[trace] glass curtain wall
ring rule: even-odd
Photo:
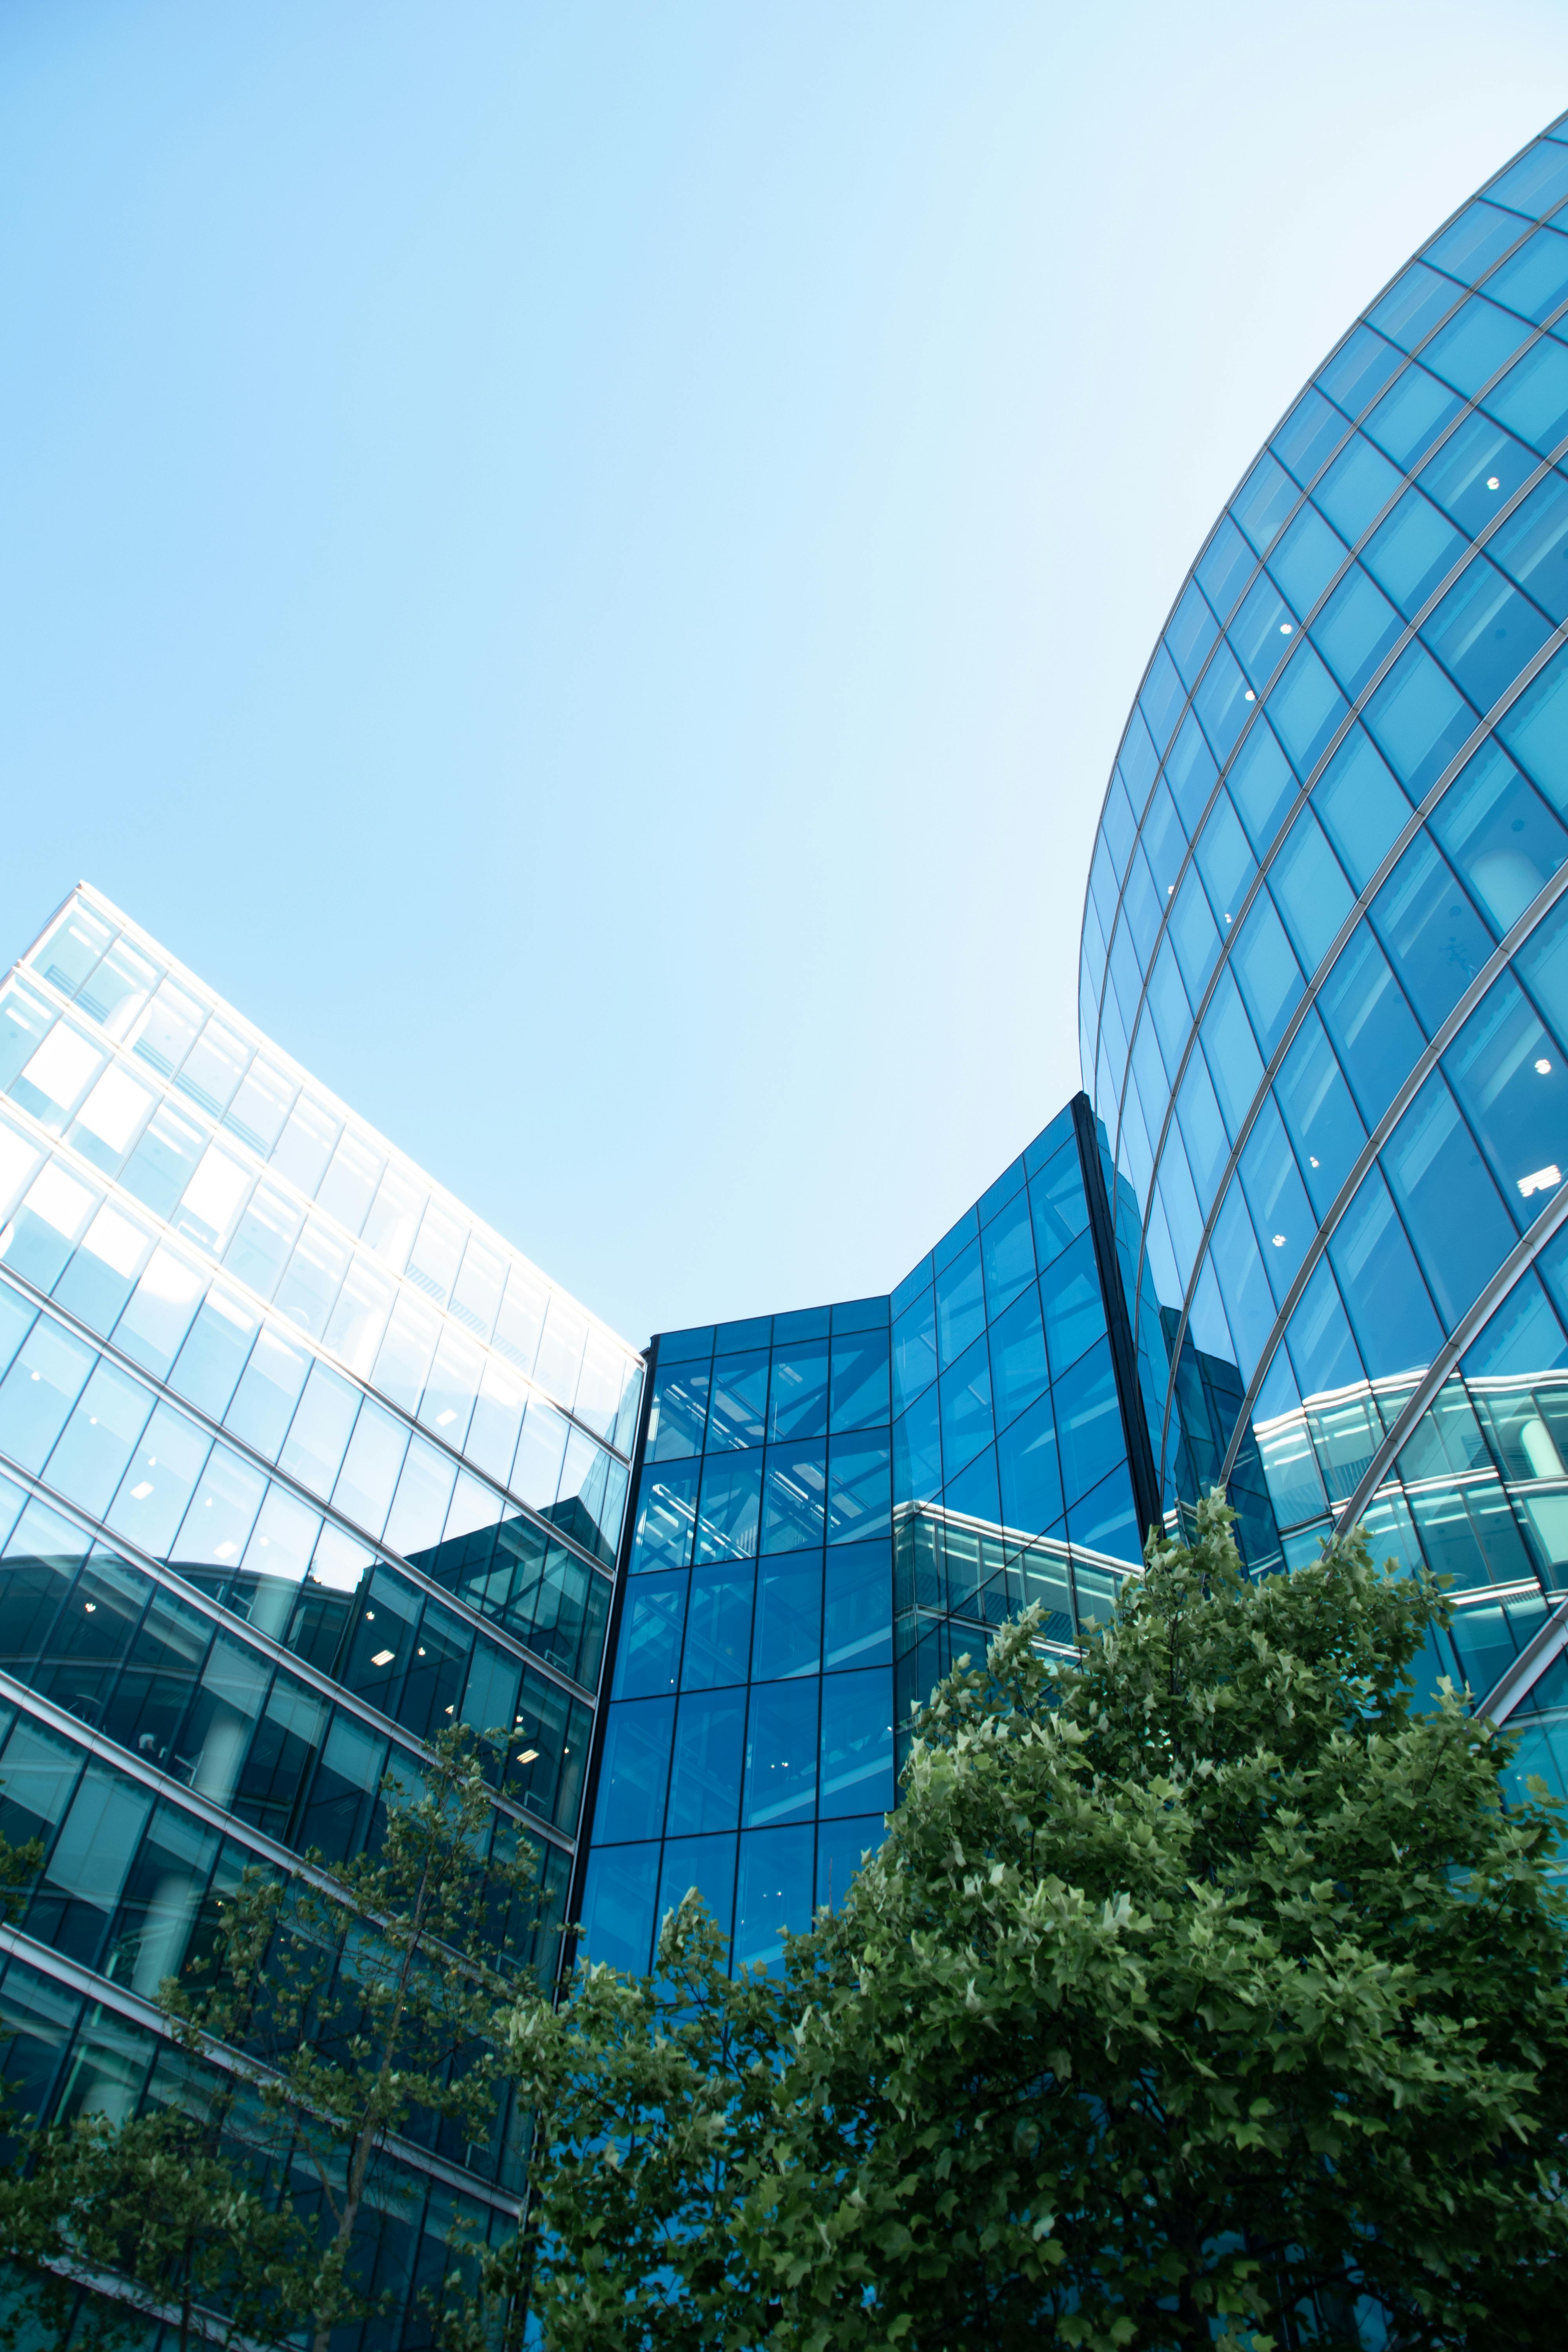
[[[94,893],[80,889],[0,992],[0,1822],[14,1842],[41,1837],[47,1860],[27,1910],[0,1938],[0,2044],[6,2075],[36,2111],[129,2113],[180,2074],[153,2000],[216,1899],[247,1865],[282,1870],[307,1846],[345,1858],[375,1840],[384,1773],[418,1770],[425,1741],[446,1723],[511,1726],[524,1736],[519,1759],[496,1789],[488,1851],[537,1853],[547,1915],[532,1954],[548,1974],[570,1882],[641,1381],[641,1361]],[[487,2149],[438,2147],[409,2161],[370,2223],[379,2287],[438,2277],[457,2202],[506,2226],[521,2176],[511,2118]],[[393,2323],[369,2330],[365,2344],[399,2341]]]
[[[1563,1716],[1538,1678],[1565,1630],[1553,1620],[1568,1565],[1568,118],[1533,142],[1436,234],[1335,348],[1245,477],[1179,594],[1126,728],[1100,823],[1084,919],[1079,1000],[1083,1070],[1121,1177],[1117,1220],[1163,1507],[1175,1510],[1214,1480],[1228,1481],[1255,1565],[1309,1558],[1332,1526],[1365,1518],[1381,1550],[1449,1576],[1458,1612],[1438,1666],[1504,1716],[1535,1692],[1528,1768],[1558,1772]]]
[[[731,1943],[731,1964],[779,1965],[784,1927],[799,1930],[845,1887],[863,1852],[879,1842],[910,1717],[958,1654],[980,1651],[1000,1621],[1034,1600],[1047,1611],[1041,1643],[1069,1654],[1086,1621],[1108,1616],[1118,1580],[1135,1570],[1153,1483],[1131,1466],[1149,1453],[1112,1252],[1100,1141],[1081,1097],[1036,1139],[890,1296],[659,1337],[649,1346],[650,1388],[580,1909],[589,1954],[637,1971],[649,1967],[658,1920],[696,1885]]]

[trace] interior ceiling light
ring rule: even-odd
[[[1487,488],[1495,491],[1500,488],[1500,478],[1494,476],[1488,478]]]
[[[395,1653],[390,1649],[383,1649],[373,1655],[371,1662],[374,1666],[382,1667],[393,1662]]]
[[[1538,1074],[1544,1075],[1549,1074],[1552,1068],[1551,1061],[1546,1057],[1537,1058],[1535,1065],[1535,1068]]]

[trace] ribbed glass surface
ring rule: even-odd
[[[1542,1630],[1568,1568],[1568,125],[1556,123],[1435,235],[1331,354],[1247,474],[1184,583],[1128,721],[1100,823],[1085,911],[1079,1004],[1084,1076],[1121,1172],[1119,1245],[1132,1274],[1140,1373],[1166,1507],[1226,1477],[1256,1564],[1307,1557],[1337,1518],[1365,1517],[1381,1549],[1449,1575],[1461,1602],[1447,1666],[1483,1697]],[[1540,1687],[1531,1762],[1549,1769],[1555,1727]]]

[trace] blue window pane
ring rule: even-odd
[[[1421,489],[1470,536],[1476,536],[1493,522],[1509,499],[1521,488],[1538,462],[1533,454],[1489,416],[1478,412],[1463,419],[1421,472]]]
[[[1029,1188],[1037,1260],[1042,1270],[1049,1266],[1076,1238],[1088,1231],[1089,1214],[1076,1145],[1065,1145],[1030,1181]]]
[[[1568,814],[1568,648],[1556,654],[1498,723],[1497,731],[1520,766],[1560,814]]]
[[[1307,486],[1348,431],[1345,417],[1314,388],[1309,388],[1272,437],[1271,446],[1300,484]]]
[[[1303,811],[1279,852],[1269,874],[1269,890],[1287,924],[1302,969],[1313,973],[1351,911],[1354,899],[1342,870],[1310,808]]]
[[[1267,895],[1256,899],[1232,950],[1231,966],[1249,1013],[1258,1043],[1265,1055],[1273,1052],[1303,991],[1301,971],[1274,907]]]
[[[1426,257],[1446,272],[1471,285],[1521,236],[1524,224],[1515,215],[1482,200],[1471,204],[1448,228],[1426,247]]]
[[[676,1688],[684,1626],[688,1579],[684,1573],[671,1577],[649,1577],[628,1588],[617,1648],[612,1696],[616,1699],[662,1696]]]
[[[832,1546],[858,1542],[885,1534],[891,1525],[890,1448],[887,1430],[837,1436],[830,1444],[827,1529],[827,1542]]]
[[[1347,698],[1355,698],[1401,634],[1401,617],[1364,571],[1355,565],[1335,590],[1313,628],[1313,642],[1322,652]]]
[[[758,1549],[763,1458],[760,1451],[739,1455],[722,1454],[707,1457],[704,1468],[696,1540],[697,1565],[731,1558],[753,1556]]]
[[[1148,860],[1157,898],[1166,898],[1180,869],[1187,843],[1167,785],[1163,779],[1157,784],[1143,824],[1142,846]]]
[[[758,1828],[810,1816],[815,1810],[816,1788],[819,1678],[814,1677],[799,1681],[752,1685],[746,1741],[743,1826]]]
[[[1368,1127],[1374,1125],[1422,1050],[1425,1040],[1377,941],[1364,923],[1359,927],[1321,987],[1316,1003]]]
[[[834,1433],[886,1424],[889,1417],[889,1338],[885,1327],[835,1339],[832,1350],[830,1428]]]
[[[1022,1195],[1025,1190],[1026,1172],[1025,1158],[1021,1153],[984,1191],[977,1205],[984,1241],[987,1230],[1008,1203]]]
[[[1249,1379],[1261,1356],[1275,1320],[1275,1303],[1264,1272],[1258,1239],[1249,1220],[1239,1185],[1233,1181],[1216,1217],[1209,1255],[1222,1297],[1234,1344],[1235,1358],[1244,1381]]]
[[[893,1693],[891,1667],[826,1675],[822,1685],[820,1810],[826,1816],[890,1811],[893,1801]]]
[[[1269,705],[1269,719],[1299,776],[1304,779],[1330,742],[1347,709],[1346,701],[1310,643],[1302,641],[1275,688]]]
[[[732,1964],[735,1970],[753,1966],[777,1975],[783,1969],[784,1932],[803,1933],[809,1929],[812,1916],[814,1836],[809,1823],[804,1827],[771,1830],[742,1836],[737,1878],[736,1916]]]
[[[1029,1204],[1026,1192],[1019,1192],[982,1232],[982,1252],[986,1297],[989,1314],[994,1318],[1034,1282],[1035,1260]]]
[[[608,1709],[594,1832],[595,1843],[613,1843],[658,1836],[662,1823],[675,1706],[673,1697],[616,1703]]]
[[[1136,819],[1130,803],[1121,771],[1119,766],[1114,772],[1100,822],[1103,843],[1117,878],[1125,873],[1127,860],[1136,832]]]
[[[769,1437],[774,1440],[807,1438],[826,1434],[830,1353],[826,1344],[776,1350],[773,1358]]]
[[[1468,1378],[1504,1377],[1561,1368],[1568,1359],[1568,1339],[1536,1274],[1527,1271],[1508,1295],[1462,1360],[1462,1368]]]
[[[1558,625],[1568,615],[1568,480],[1554,470],[1529,496],[1489,541],[1488,553]]]
[[[1266,720],[1260,719],[1251,731],[1228,777],[1228,790],[1255,850],[1261,856],[1275,837],[1300,790],[1299,782]],[[1216,917],[1237,910],[1235,900],[1215,905]]]
[[[1156,750],[1163,751],[1185,698],[1182,682],[1163,644],[1157,647],[1138,702]]]
[[[945,1486],[942,1502],[950,1510],[994,1524],[1000,1519],[999,1488],[994,1447],[989,1447]]]
[[[1514,1242],[1515,1229],[1447,1084],[1436,1072],[1426,1083],[1397,1126],[1381,1157],[1390,1187],[1405,1217],[1446,1325],[1450,1328],[1473,1300]],[[1356,1294],[1355,1285],[1371,1274],[1383,1280],[1387,1255],[1380,1238],[1377,1265],[1346,1260],[1341,1269],[1354,1312],[1370,1304]]]
[[[672,1836],[733,1830],[738,1824],[746,1699],[744,1689],[686,1693],[679,1701],[672,1755],[667,1833]]]
[[[1568,351],[1549,336],[1530,349],[1483,402],[1488,412],[1542,456],[1553,450],[1568,432]]]
[[[1135,814],[1141,814],[1154,779],[1158,760],[1141,715],[1135,706],[1123,735],[1119,760],[1130,802]]]
[[[1399,350],[1365,323],[1357,325],[1319,373],[1318,384],[1349,416],[1358,415],[1401,363],[1403,356]]]
[[[1054,1380],[1059,1378],[1105,1330],[1104,1311],[1090,1234],[1085,1234],[1043,1278],[1041,1286],[1048,1356]]]
[[[1214,758],[1194,717],[1189,713],[1166,760],[1164,775],[1185,835],[1190,837],[1200,823],[1214,787],[1217,772]]]
[[[997,1447],[1003,1522],[1009,1528],[1031,1536],[1056,1524],[1063,1510],[1059,1454],[1051,1399],[1048,1393],[1041,1395],[999,1438]]]
[[[890,1298],[890,1314],[895,1321],[930,1288],[932,1273],[931,1259],[928,1255],[896,1286]]]
[[[1515,314],[1499,308],[1483,294],[1472,295],[1457,315],[1445,325],[1423,354],[1423,364],[1468,397],[1474,397],[1481,388],[1513,356],[1530,331],[1528,326]]]
[[[650,1408],[647,1460],[655,1461],[689,1456],[701,1452],[707,1412],[710,1370],[707,1361],[696,1365],[683,1363],[659,1368]]]
[[[1373,901],[1370,916],[1405,991],[1431,1034],[1488,959],[1494,942],[1429,835],[1422,834],[1410,845]]]
[[[1290,1322],[1287,1337],[1297,1381],[1303,1397],[1316,1396],[1350,1384],[1363,1376],[1362,1365],[1330,1264],[1323,1258],[1310,1278]]]
[[[947,1478],[952,1479],[991,1439],[993,1434],[989,1360],[984,1335],[942,1376],[940,1386],[942,1452]]]
[[[892,1572],[890,1546],[886,1540],[838,1547],[828,1553],[826,1565],[824,1633],[824,1663],[828,1671],[889,1663],[892,1655]]]
[[[1222,517],[1195,568],[1197,579],[1215,613],[1224,620],[1233,607],[1243,585],[1251,576],[1257,559],[1228,516]]]
[[[900,1504],[931,1498],[942,1486],[938,1392],[932,1386],[893,1425],[893,1473],[895,1502]]]
[[[729,1937],[732,1925],[737,1840],[732,1834],[668,1840],[664,1847],[656,1914],[658,1923],[679,1906],[691,1888],[696,1888],[722,1935]]]
[[[997,1427],[1004,1428],[1047,1387],[1048,1379],[1046,1343],[1038,1293],[1033,1286],[990,1328],[989,1339],[994,1392],[994,1410]]]
[[[1213,614],[1195,583],[1189,583],[1165,632],[1165,642],[1183,680],[1189,692],[1218,630]]]
[[[1568,238],[1551,227],[1538,230],[1488,281],[1487,293],[1492,299],[1505,303],[1522,317],[1539,324],[1568,297]]]
[[[1412,487],[1363,551],[1361,562],[1406,618],[1411,618],[1465,551],[1466,539],[1419,490]]]
[[[1317,1213],[1323,1214],[1333,1201],[1365,1141],[1365,1129],[1316,1010],[1308,1015],[1282,1066],[1273,1091],[1298,1154],[1298,1162]]]
[[[1553,1032],[1561,1047],[1568,1037],[1568,908],[1561,900],[1537,927],[1515,958],[1514,969]]]
[[[1220,950],[1220,938],[1199,870],[1190,868],[1175,898],[1169,925],[1169,934],[1190,1002],[1201,1003],[1204,990],[1217,961]]]
[[[935,1306],[933,1292],[925,1288],[892,1326],[893,1409],[897,1413],[931,1384],[937,1373]]]
[[[1125,1467],[1120,1466],[1088,1495],[1070,1507],[1068,1516],[1068,1532],[1072,1542],[1123,1560],[1135,1561],[1142,1557],[1142,1533],[1138,1527],[1130,1482]],[[1105,1622],[1110,1614],[1108,1607],[1087,1599],[1085,1610]],[[1085,1591],[1086,1580],[1079,1574],[1080,1593]]]
[[[1542,138],[1489,186],[1488,194],[1495,204],[1537,216],[1553,209],[1568,194],[1568,149],[1552,139]]]
[[[630,1573],[635,1574],[689,1565],[691,1554],[700,1467],[700,1461],[654,1467],[646,1465],[639,1483],[637,1512]]]
[[[595,1850],[589,1862],[583,1910],[583,1954],[586,1959],[606,1963],[631,1974],[644,1974],[649,1967],[655,1924],[655,1906],[661,1848],[655,1843],[608,1851]]]
[[[984,1328],[985,1315],[979,1240],[971,1243],[937,1278],[936,1286],[939,1355],[943,1367],[954,1362]]]
[[[881,1814],[822,1823],[817,1832],[816,1874],[816,1900],[818,1906],[839,1907],[863,1859],[879,1848],[887,1832]]]
[[[1344,560],[1348,550],[1314,507],[1309,503],[1303,507],[1288,529],[1270,559],[1269,570],[1287,597],[1297,619],[1304,618],[1318,601]]]
[[[1366,887],[1382,859],[1412,815],[1409,801],[1360,726],[1352,729],[1314,790],[1312,806],[1324,825],[1358,892]]]
[[[1260,692],[1268,686],[1289,647],[1295,626],[1294,616],[1268,575],[1262,574],[1249,592],[1227,630],[1228,640],[1254,688]]]
[[[1400,470],[1359,434],[1332,463],[1313,492],[1314,500],[1348,545],[1357,542],[1403,485]]]
[[[1548,1205],[1568,1164],[1568,1064],[1512,977],[1506,973],[1493,985],[1444,1056],[1444,1069],[1494,1172],[1510,1212],[1521,1231]]]
[[[1416,362],[1411,362],[1368,416],[1363,428],[1367,436],[1401,467],[1408,471],[1458,413],[1462,404],[1456,393]]]
[[[1194,706],[1212,751],[1219,761],[1226,760],[1235,747],[1252,705],[1246,676],[1225,643],[1218,644],[1194,698]]]
[[[1421,635],[1479,710],[1489,709],[1552,633],[1544,615],[1483,557],[1479,554],[1423,626]]]
[[[1123,1458],[1123,1436],[1108,1340],[1101,1342],[1054,1384],[1053,1391],[1064,1488],[1068,1506],[1089,1493]]]
[[[1486,741],[1436,808],[1431,826],[1499,937],[1510,929],[1568,855],[1568,835],[1494,740]]]
[[[1201,1029],[1203,1046],[1217,1099],[1233,1139],[1237,1133],[1262,1079],[1262,1060],[1235,980],[1229,970],[1222,970]],[[1265,899],[1268,919],[1278,929],[1278,919]]]
[[[1364,713],[1364,722],[1382,752],[1415,800],[1425,794],[1475,727],[1473,711],[1422,646],[1411,645],[1373,695]]]
[[[1204,1057],[1194,1055],[1184,1077],[1178,1103],[1178,1118],[1197,1198],[1205,1213],[1216,1196],[1218,1184],[1229,1156],[1230,1143]]]
[[[744,1682],[748,1674],[754,1583],[754,1572],[730,1568],[700,1570],[692,1576],[681,1677],[683,1689],[723,1686]]]
[[[769,1359],[766,1350],[717,1357],[714,1362],[706,1444],[709,1451],[762,1445],[764,1437]]]
[[[821,1548],[826,1538],[826,1461],[823,1446],[771,1446],[768,1452],[764,1500],[763,1549],[767,1552]]]
[[[819,1552],[778,1558],[765,1557],[759,1566],[752,1659],[752,1679],[775,1681],[820,1671],[823,1590],[823,1559]]]
[[[1413,351],[1463,297],[1453,280],[1417,260],[1409,267],[1367,315],[1373,325],[1406,352]]]
[[[1259,1240],[1265,1270],[1277,1306],[1281,1306],[1318,1226],[1276,1103],[1271,1097],[1263,1104],[1241,1157],[1241,1174],[1254,1229]]]
[[[1293,482],[1272,457],[1265,452],[1231,503],[1231,513],[1259,555],[1266,555],[1300,495]]]
[[[1152,1021],[1165,1070],[1173,1074],[1179,1068],[1184,1047],[1191,1030],[1191,1013],[1176,964],[1173,944],[1168,935],[1162,947],[1151,977],[1148,999],[1149,1016]]]

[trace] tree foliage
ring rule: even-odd
[[[533,2301],[551,2344],[816,2352],[1066,2344],[1107,2352],[1240,2340],[1255,2347],[1358,2344],[1357,2306],[1397,2346],[1510,2348],[1554,2339],[1557,2267],[1567,2249],[1568,1918],[1557,1883],[1558,1815],[1548,1799],[1502,1803],[1506,1748],[1447,1686],[1433,1711],[1415,1707],[1411,1669],[1443,1601],[1429,1581],[1375,1570],[1359,1536],[1291,1574],[1247,1581],[1217,1496],[1200,1506],[1194,1544],[1159,1543],[1079,1667],[1050,1667],[1032,1648],[1029,1615],[998,1634],[983,1666],[963,1660],[927,1708],[888,1836],[834,1914],[789,1944],[782,1984],[725,1978],[719,1942],[693,1898],[664,1925],[658,1981],[640,1985],[590,1966],[563,2010],[513,2004],[510,2059],[540,2120],[531,2207]]]

